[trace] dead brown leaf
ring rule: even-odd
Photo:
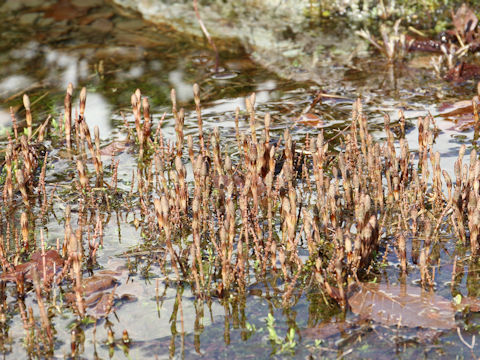
[[[47,250],[42,257],[42,252],[38,251],[32,254],[31,260],[25,263],[15,266],[14,271],[2,274],[0,280],[7,281],[17,281],[23,274],[24,280],[32,280],[34,270],[35,268],[41,278],[44,278],[44,269],[46,277],[51,277],[55,272],[59,272],[63,266],[64,261],[56,250]]]
[[[439,109],[440,113],[439,115],[443,117],[453,117],[468,114],[473,114],[473,101],[475,101],[478,109],[480,106],[480,101],[477,95],[471,100],[463,100],[456,102],[452,104],[442,104]]]
[[[119,153],[123,151],[127,148],[129,144],[127,140],[120,140],[118,141],[114,141],[100,150],[100,155],[105,156],[112,156]]]
[[[460,310],[464,310],[465,308],[472,312],[480,312],[480,299],[473,297],[462,297],[461,301],[458,307],[459,307]]]
[[[471,79],[480,79],[480,66],[476,64],[473,64],[462,62],[461,63],[449,70],[444,76],[445,80],[457,83],[461,83],[467,81]]]
[[[322,118],[319,116],[315,114],[311,113],[306,113],[301,115],[298,121],[298,124],[303,125],[315,127],[323,127],[324,123]]]
[[[367,318],[388,326],[396,326],[417,327],[439,329],[452,329],[456,327],[455,318],[455,309],[451,302],[444,298],[438,295],[424,291],[421,288],[408,285],[398,285],[370,284],[366,283],[359,285],[360,290],[348,299],[348,303],[354,313],[362,317]]]
[[[332,336],[337,336],[347,331],[352,329],[356,324],[350,324],[346,322],[325,322],[315,327],[304,329],[301,333],[302,337],[313,339],[326,339]]]
[[[105,290],[110,288],[114,286],[117,281],[115,277],[107,275],[95,275],[83,280],[83,283],[82,283],[85,294],[85,296],[89,296],[96,292]]]

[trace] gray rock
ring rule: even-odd
[[[113,24],[111,21],[104,18],[101,18],[94,21],[88,26],[92,29],[103,33],[107,33],[113,30]]]
[[[26,26],[35,24],[36,20],[40,18],[43,15],[40,13],[25,13],[18,17],[18,21],[20,25]]]
[[[16,11],[22,8],[23,8],[24,5],[19,1],[6,1],[0,8],[0,12],[9,12]]]
[[[24,4],[24,6],[29,7],[36,7],[48,5],[49,3],[53,3],[53,1],[35,0],[20,0],[17,2]],[[15,2],[14,0],[13,2]]]
[[[40,27],[47,27],[53,24],[56,21],[52,18],[47,18],[43,17],[39,19],[38,18],[37,25]]]
[[[200,1],[200,14],[205,25],[212,36],[223,39],[236,38],[250,53],[257,62],[285,77],[301,80],[313,80],[321,83],[323,75],[316,72],[319,59],[324,63],[331,59],[337,63],[347,56],[332,59],[329,54],[323,54],[319,49],[325,48],[325,40],[330,40],[317,28],[311,26],[309,15],[311,0],[213,0],[207,5]],[[201,30],[195,15],[192,0],[185,1],[155,0],[113,0],[117,4],[140,12],[144,18],[158,24],[167,24],[180,31],[194,36],[203,37]],[[345,48],[345,54],[352,54],[359,42],[355,36],[356,41],[349,41],[342,44]],[[349,4],[356,4],[358,0],[351,0]],[[341,5],[342,0],[335,2]]]
[[[122,19],[116,23],[116,28],[120,30],[131,31],[137,31],[142,29],[146,26],[145,22],[139,19],[132,19],[124,20],[126,19]]]
[[[74,6],[79,7],[85,7],[90,8],[102,6],[104,5],[104,1],[102,0],[71,0],[71,2]]]

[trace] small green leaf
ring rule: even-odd
[[[453,301],[454,301],[456,305],[460,305],[462,300],[462,296],[461,294],[457,294],[453,299]]]

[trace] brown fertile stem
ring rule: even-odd
[[[24,94],[23,99],[24,106],[26,111],[27,134],[29,140],[32,136],[32,117],[30,107],[30,102],[29,98],[27,94]]]
[[[193,86],[194,98],[194,99],[196,105],[196,109],[198,125],[198,136],[200,144],[200,148],[203,155],[205,155],[205,146],[203,132],[203,122],[201,113],[200,100],[200,90],[199,85],[195,83]]]
[[[53,337],[47,312],[42,296],[41,292],[40,281],[38,273],[36,269],[37,268],[33,268],[33,274],[34,284],[36,295],[38,306],[39,308],[42,327],[46,333],[48,338],[49,346],[52,347],[53,345]]]
[[[80,97],[80,121],[83,120],[84,120],[84,116],[85,110],[86,100],[87,92],[85,87],[84,86],[81,90]]]
[[[72,115],[71,108],[73,89],[73,84],[69,83],[67,88],[67,92],[64,101],[65,114],[64,123],[65,131],[66,145],[68,150],[71,150],[71,127],[72,123],[71,122]]]
[[[27,190],[26,190],[24,173],[23,173],[22,169],[18,169],[15,173],[17,181],[20,191],[21,192],[23,201],[26,207],[28,208],[30,207]]]
[[[22,237],[23,241],[23,247],[24,249],[28,249],[28,231],[29,233],[28,224],[27,212],[22,212],[20,220],[21,224]]]
[[[17,122],[13,108],[14,107],[10,107],[10,113],[12,121],[12,128],[13,126],[15,140],[18,140],[18,129]]]

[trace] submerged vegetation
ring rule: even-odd
[[[480,48],[480,35],[478,25],[478,19],[474,11],[464,2],[455,12],[451,12],[452,22],[452,28],[440,33],[437,39],[429,38],[421,31],[412,27],[408,29],[416,35],[412,36],[400,31],[401,18],[396,21],[391,32],[384,23],[380,27],[381,41],[377,40],[369,31],[364,29],[355,33],[365,39],[386,56],[389,64],[406,59],[408,52],[420,51],[439,55],[430,57],[430,66],[437,74],[442,76],[445,80],[460,83],[480,76],[480,67],[474,63],[465,62],[465,56],[477,53]]]
[[[197,313],[217,302],[233,309],[254,293],[255,284],[272,284],[279,307],[288,312],[305,293],[322,307],[339,312],[350,311],[389,326],[420,326],[446,332],[456,329],[454,311],[464,311],[465,316],[479,308],[478,293],[462,294],[458,280],[464,266],[476,268],[480,249],[480,163],[476,151],[472,150],[469,163],[464,160],[465,146],[461,150],[455,165],[455,181],[440,165],[440,154],[434,151],[436,124],[430,115],[418,119],[418,152],[411,152],[405,139],[406,121],[401,112],[399,121],[393,125],[385,115],[383,143],[372,140],[360,98],[353,105],[350,125],[336,135],[337,148],[321,131],[295,143],[287,128],[279,138],[270,133],[272,122],[269,114],[260,120],[255,113],[255,94],[246,99],[246,113],[235,112],[236,143],[225,144],[218,128],[210,133],[204,132],[199,87],[193,87],[197,128],[195,135],[184,134],[185,111],[177,107],[176,94],[171,90],[172,111],[175,121],[175,138],[171,141],[162,134],[162,121],[153,123],[148,99],[138,90],[131,97],[134,127],[126,121],[122,130],[126,139],[103,145],[97,128],[89,129],[85,120],[87,89],[81,90],[78,107],[72,103],[73,87],[67,89],[63,114],[55,126],[49,117],[35,128],[28,95],[24,95],[25,121],[15,119],[7,147],[3,150],[0,260],[3,271],[1,293],[2,344],[6,352],[12,318],[19,312],[23,323],[25,352],[52,355],[63,340],[57,318],[67,315],[75,319],[72,326],[71,357],[82,347],[78,333],[109,316],[122,304],[136,301],[135,296],[125,293],[123,277],[137,273],[139,265],[144,278],[149,280],[152,267],[158,267],[162,277],[156,277],[155,296],[151,301],[161,308],[161,286],[178,288],[173,318],[180,316],[182,348],[185,334],[183,292],[187,287],[195,299]],[[133,222],[141,231],[143,242],[121,256],[127,260],[125,268],[101,270],[96,257],[103,247],[105,226],[111,217],[134,218]],[[398,293],[366,284],[377,277],[393,253],[392,268],[401,285],[409,272],[419,272],[420,294],[406,286]],[[451,300],[433,294],[441,267],[441,250],[450,246],[462,248],[463,256],[452,259]],[[284,341],[276,334],[274,317],[270,312],[266,325],[273,348],[282,353],[296,353],[296,328],[290,327]],[[113,352],[116,345],[126,350],[133,344],[126,329],[121,340],[116,340],[107,319],[107,340],[103,340]],[[53,216],[64,229],[64,238],[46,242],[44,225]],[[125,152],[137,159],[129,183],[118,178],[124,164],[117,158]],[[361,293],[390,309],[386,319],[357,299]],[[243,317],[236,322],[248,339],[258,330]],[[58,165],[66,168],[67,178],[55,179]],[[410,300],[403,300],[405,296],[421,298],[428,310]],[[249,121],[250,132],[241,133],[238,122]],[[317,341],[312,351],[321,355],[325,349]],[[223,338],[228,345],[228,324]],[[396,309],[393,304],[404,301],[405,305]],[[203,327],[196,321],[195,330],[201,332]],[[170,355],[176,346],[170,343]]]

